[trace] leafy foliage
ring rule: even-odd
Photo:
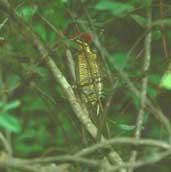
[[[114,16],[121,17],[127,13],[133,11],[134,7],[128,3],[123,3],[115,1],[112,2],[107,0],[108,1],[103,0],[105,1],[100,0],[98,4],[96,4],[96,9],[99,10],[106,10],[112,13]]]
[[[10,111],[16,108],[20,105],[20,102],[19,101],[15,101],[8,103],[4,103],[3,101],[1,103],[0,101],[0,106],[1,110],[0,113],[0,127],[7,130],[15,133],[19,133],[21,130],[21,125],[18,119],[11,114]]]
[[[161,88],[162,87],[169,90],[171,89],[171,72],[166,72],[162,78],[161,81],[160,86],[161,84]]]
[[[170,28],[171,22],[169,12],[169,2],[163,0],[165,10],[161,11],[159,0],[154,1],[150,0],[108,0],[90,1],[86,0],[78,1],[62,0],[10,1],[10,3],[15,12],[26,25],[30,26],[30,30],[23,36],[21,30],[17,29],[15,20],[10,15],[7,22],[0,30],[0,129],[3,133],[10,132],[12,139],[12,148],[15,156],[27,158],[30,157],[57,155],[65,153],[72,153],[94,143],[94,141],[87,132],[82,124],[75,116],[75,113],[70,105],[63,89],[60,84],[56,82],[44,61],[39,60],[40,54],[34,45],[31,44],[30,35],[36,35],[49,51],[49,54],[55,62],[72,87],[77,96],[79,97],[79,92],[78,83],[72,79],[66,55],[66,49],[70,49],[75,63],[79,49],[74,41],[76,33],[81,32],[90,32],[94,39],[90,46],[96,53],[102,66],[104,87],[104,97],[101,104],[105,107],[107,101],[111,98],[110,107],[105,111],[107,117],[103,133],[107,138],[122,136],[128,136],[132,137],[135,133],[137,117],[140,107],[140,98],[128,89],[128,85],[118,71],[124,71],[127,76],[139,91],[142,87],[142,79],[146,74],[148,77],[147,97],[153,103],[155,108],[159,108],[164,111],[165,115],[170,119],[171,105],[171,72],[169,67],[170,63],[170,46],[171,32]],[[142,137],[163,140],[168,142],[168,133],[160,122],[153,117],[151,111],[145,109],[143,124]],[[151,57],[152,56],[150,69],[147,74],[142,72],[145,54],[144,49],[144,39],[148,32],[152,32]],[[141,149],[139,157],[143,159],[153,158],[158,151],[154,149]],[[133,148],[126,145],[126,147],[120,146],[116,147],[120,154],[123,155],[123,159],[129,159],[129,155]],[[147,30],[147,20],[146,12],[149,8],[153,8],[153,19],[151,27]],[[92,171],[91,168],[76,164],[73,171]],[[111,73],[111,78],[118,81],[118,87],[113,90],[108,74]],[[0,25],[6,17],[6,13],[0,6]],[[170,165],[163,161],[161,166],[170,171]],[[108,54],[103,57],[100,50],[107,50]],[[101,117],[95,117],[95,125]],[[92,157],[96,159],[99,155],[94,154]],[[97,47],[99,40],[101,44],[101,48]],[[91,117],[94,120],[90,107]],[[159,168],[156,172],[162,172]]]

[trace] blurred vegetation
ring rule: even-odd
[[[141,70],[144,59],[144,37],[147,33],[146,26],[147,22],[146,11],[150,6],[153,10],[153,15],[151,33],[152,31],[152,48],[151,52],[152,56],[150,70],[148,74],[149,78],[148,93],[149,98],[153,101],[156,106],[161,108],[166,116],[170,119],[171,107],[171,70],[170,59],[171,51],[170,47],[171,33],[171,10],[170,1],[166,0],[126,0],[73,0],[9,0],[10,3],[18,16],[31,26],[32,32],[36,33],[49,50],[53,59],[71,84],[74,85],[69,72],[65,52],[67,43],[70,47],[75,61],[76,59],[76,50],[70,38],[77,32],[85,32],[82,25],[96,33],[103,47],[111,54],[110,58],[106,59],[113,78],[119,81],[119,85],[115,90],[112,99],[111,105],[107,112],[107,121],[109,132],[104,134],[109,138],[119,136],[133,136],[139,107],[139,99],[131,92],[127,88],[125,82],[122,81],[116,70],[115,66],[125,70],[133,83],[140,89],[143,75]],[[94,143],[88,134],[84,132],[82,125],[75,116],[60,85],[55,82],[51,74],[45,65],[39,61],[39,52],[32,46],[15,26],[14,21],[6,15],[0,6],[0,24],[6,19],[8,20],[0,30],[0,49],[0,129],[4,134],[7,131],[11,133],[13,155],[17,157],[26,158],[41,156],[70,153],[77,151],[84,147]],[[168,141],[168,135],[160,122],[155,119],[149,112],[145,112],[142,137],[151,138]],[[165,172],[170,171],[170,167],[169,158],[158,164],[139,168],[136,171],[148,171]],[[131,146],[115,146],[125,161],[129,158]],[[104,96],[103,101],[105,104],[106,98],[112,93],[112,85],[109,84],[109,80],[105,75],[104,80]],[[158,150],[152,149],[142,150],[140,156],[147,158],[152,158]],[[54,28],[64,33],[64,37],[60,37],[56,32]],[[93,42],[90,46],[100,55]],[[81,168],[76,166],[77,171],[82,171]]]

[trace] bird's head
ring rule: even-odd
[[[89,33],[84,32],[80,33],[81,32],[77,33],[76,33],[73,40],[74,40],[81,49],[85,49],[86,51],[90,51],[89,45],[93,42],[93,38],[92,37]]]
[[[84,32],[77,32],[75,35],[76,40],[81,40],[79,41],[85,42],[89,44],[93,42],[93,38],[91,34]]]

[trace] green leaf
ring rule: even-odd
[[[143,27],[143,28],[147,26],[147,19],[145,17],[138,15],[134,14],[136,15],[131,15],[131,18],[138,24],[142,27]]]
[[[161,19],[157,20],[152,23],[152,26],[157,26],[166,25],[170,26],[171,24],[171,19],[168,19],[164,18],[166,19]]]
[[[31,70],[36,74],[37,74],[45,80],[49,79],[48,78],[48,72],[47,68],[38,66],[36,65],[31,65],[33,66],[27,65],[26,68],[27,66],[26,70],[29,66]]]
[[[47,136],[48,134],[47,133],[46,126],[42,123],[38,129],[37,130],[36,140],[40,143],[46,143],[47,139],[48,139]]]
[[[20,103],[21,104],[19,100],[15,100],[17,101],[14,101],[10,103],[5,104],[4,109],[4,111],[7,111],[12,110],[18,107],[19,105],[20,107]]]
[[[37,32],[43,41],[47,41],[47,33],[43,24],[38,22],[34,24],[33,27],[35,31],[36,32]]]
[[[0,108],[2,108],[3,109],[5,105],[5,102],[4,101],[0,101]]]
[[[113,55],[109,60],[110,60],[110,64],[113,69],[116,68],[114,67],[121,68],[128,67],[128,61],[130,57],[127,57],[127,54],[123,52],[117,52],[114,54]]]
[[[18,75],[14,74],[13,74],[9,76],[8,76],[7,80],[8,78],[9,87],[13,88],[17,87],[19,82],[20,82],[20,77]]]
[[[21,142],[25,141],[27,139],[33,139],[36,135],[36,130],[32,129],[28,129],[30,130],[27,130],[23,133],[18,136],[17,140]]]
[[[48,35],[48,44],[49,46],[54,44],[57,40],[57,36],[55,32],[50,32]]]
[[[134,125],[130,125],[122,124],[118,124],[118,127],[123,130],[127,131],[131,131],[135,129],[136,126]]]
[[[28,154],[32,153],[36,153],[44,151],[43,150],[43,145],[39,144],[33,144],[29,145],[31,144],[26,144],[18,141],[15,146],[16,150],[20,153],[21,153],[22,157],[23,155],[28,156]]]
[[[55,136],[56,140],[56,143],[59,145],[64,145],[65,141],[65,139],[63,129],[58,127],[56,131],[56,138]]]
[[[158,94],[157,90],[154,88],[149,86],[147,90],[148,95],[151,97],[156,97]]]
[[[34,16],[38,9],[37,6],[24,6],[22,7],[17,10],[17,14],[22,17],[24,17],[22,18],[26,21],[28,21]]]
[[[113,14],[114,15],[118,17],[121,17],[126,14],[134,10],[134,7],[131,5],[127,3],[116,2],[112,1],[113,2],[105,0],[102,0],[98,2],[95,7],[98,10],[107,10]]]
[[[161,77],[159,75],[152,73],[154,74],[151,74],[148,76],[149,80],[152,84],[157,84],[157,86],[160,81]]]
[[[21,142],[23,142],[29,140],[33,140],[40,143],[46,142],[47,140],[46,126],[43,124],[42,125],[35,129],[35,128],[27,130],[23,133],[19,135],[17,140]]]
[[[5,129],[15,133],[19,133],[21,131],[21,127],[19,121],[13,116],[7,113],[0,113],[0,126]]]
[[[128,93],[127,96],[132,99],[133,103],[136,109],[137,108],[138,109],[140,105],[140,101],[138,97],[134,94]]]
[[[47,109],[47,107],[46,107],[44,102],[41,97],[37,97],[27,96],[28,97],[24,97],[23,104],[23,110],[28,112],[33,111],[37,111],[41,110],[46,111]]]
[[[160,86],[165,89],[170,90],[171,90],[171,72],[169,71],[167,71],[163,76],[160,83]]]
[[[59,0],[63,3],[67,3],[69,1],[67,0]]]
[[[65,97],[64,93],[62,89],[58,84],[56,87],[57,88],[55,88],[57,92],[60,97]]]
[[[114,9],[113,4],[114,3],[109,1],[105,0],[107,1],[102,0],[100,1],[96,4],[95,8],[99,10],[113,10]]]
[[[154,40],[158,40],[162,38],[162,33],[158,28],[156,31],[155,29],[152,33],[152,39]]]
[[[51,7],[51,5],[47,6],[46,7],[44,11],[43,10],[43,14],[49,22],[53,24],[55,27],[63,29],[67,27],[66,26],[69,24],[69,20],[65,17],[65,13],[63,9],[64,3],[59,2],[54,4],[54,8]]]

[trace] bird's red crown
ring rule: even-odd
[[[91,34],[84,32],[77,32],[74,37],[78,37],[78,39],[82,39],[80,40],[84,41],[88,43],[91,43],[93,40],[93,38]]]

